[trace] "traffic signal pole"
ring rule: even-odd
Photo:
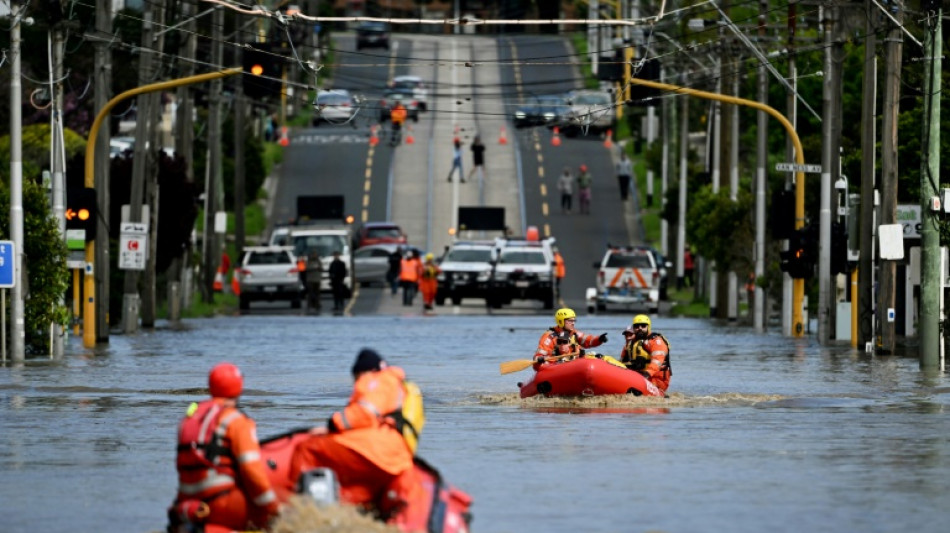
[[[804,156],[800,138],[792,125],[786,117],[776,110],[766,104],[742,98],[714,93],[662,83],[635,78],[630,78],[631,83],[665,91],[731,104],[750,107],[767,113],[780,122],[787,132],[795,149],[795,160],[801,169],[804,165]],[[792,328],[791,332],[793,337],[802,337],[804,332],[802,305],[804,297],[804,279],[793,279],[792,302]],[[805,181],[804,172],[799,170],[795,172],[796,178],[795,229],[801,229],[804,225],[804,191]]]
[[[239,74],[244,71],[240,68],[231,68],[215,72],[198,75],[150,84],[128,90],[116,96],[107,102],[97,115],[89,132],[85,157],[85,186],[89,188],[95,188],[95,149],[99,130],[112,109],[120,102],[135,96],[175,88],[186,85],[195,84]],[[91,240],[86,243],[85,251],[86,265],[83,286],[84,301],[83,306],[83,345],[89,349],[96,345],[96,335],[95,320],[97,303],[94,297],[95,285],[95,240]]]

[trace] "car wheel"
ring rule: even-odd
[[[457,305],[456,306],[461,304],[462,298],[459,296],[453,296],[451,300],[452,300],[453,305]]]
[[[299,297],[291,300],[291,308],[296,309],[302,308],[301,307],[301,300]]]
[[[245,310],[249,309],[249,298],[245,296],[240,296],[239,301],[239,306],[241,310]]]
[[[596,314],[596,307],[593,305],[589,305],[587,308],[589,314]]]
[[[602,303],[598,303],[596,306],[598,311],[602,312],[606,311],[606,305]]]
[[[553,292],[551,294],[544,298],[543,303],[544,310],[545,309],[552,309],[554,308],[554,304],[555,298]]]
[[[435,301],[437,305],[442,306],[444,305],[445,301],[445,296],[436,296],[436,297]]]

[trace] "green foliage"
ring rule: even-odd
[[[64,240],[59,232],[58,223],[52,216],[48,192],[40,185],[40,174],[43,167],[35,156],[41,152],[36,143],[45,143],[48,158],[49,125],[27,127],[22,130],[24,159],[22,181],[23,233],[23,271],[25,275],[25,282],[22,288],[25,300],[24,307],[25,346],[27,354],[50,354],[49,329],[52,322],[65,326],[68,322],[68,309],[61,303],[68,286],[69,276],[65,264],[67,252]],[[10,212],[9,165],[0,168],[0,238],[9,240]],[[9,162],[10,144],[9,135],[0,138],[0,158]]]
[[[706,186],[690,198],[687,215],[687,237],[697,253],[715,262],[719,271],[733,270],[738,272],[751,271],[754,260],[750,243],[754,242],[754,231],[750,215],[754,199],[747,189],[740,189],[734,202],[730,199],[728,190],[722,189],[717,193],[713,193],[711,187]]]

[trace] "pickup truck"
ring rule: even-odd
[[[606,311],[609,306],[627,309],[645,309],[652,314],[658,312],[659,308],[661,277],[660,267],[656,262],[655,255],[646,247],[609,247],[601,261],[594,263],[594,268],[598,269],[596,280],[596,287],[588,288],[586,292],[588,312]]]

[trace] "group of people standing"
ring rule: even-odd
[[[318,252],[314,249],[306,256],[306,260],[298,259],[298,270],[305,288],[308,311],[312,313],[318,312],[321,307],[321,296],[323,272],[322,260]],[[339,251],[333,251],[333,258],[328,267],[328,277],[334,304],[333,310],[338,313],[344,310],[348,291],[345,284],[345,279],[348,273],[347,265],[341,258]]]
[[[168,511],[169,531],[179,531],[179,526],[196,523],[217,525],[239,531],[265,529],[279,513],[282,505],[263,459],[254,421],[238,408],[238,401],[243,389],[244,376],[236,365],[224,361],[211,369],[208,380],[210,399],[190,404],[179,426],[176,466],[178,473],[177,497]],[[290,483],[303,473],[318,466],[332,469],[349,503],[363,507],[385,520],[405,511],[422,488],[414,470],[411,446],[397,428],[396,418],[407,392],[405,371],[390,365],[374,350],[362,349],[351,370],[354,382],[353,392],[345,408],[331,416],[324,424],[310,430],[309,436],[294,448],[289,467]]]
[[[623,330],[624,344],[619,360],[629,369],[640,373],[648,380],[664,392],[668,389],[672,373],[669,355],[670,344],[662,334],[652,331],[652,324],[649,316],[640,314],[634,317],[631,325]],[[596,347],[606,343],[608,339],[606,332],[599,335],[587,334],[576,329],[576,314],[571,308],[561,308],[555,314],[556,325],[543,333],[534,356],[536,370],[546,364],[552,364],[563,360],[565,356],[583,355],[584,350]]]
[[[417,292],[422,294],[424,310],[433,310],[438,285],[437,278],[442,269],[436,264],[433,253],[428,253],[421,259],[418,251],[399,248],[390,253],[387,277],[393,297],[397,294],[399,288],[402,288],[403,294],[402,302],[403,306],[412,306]]]

